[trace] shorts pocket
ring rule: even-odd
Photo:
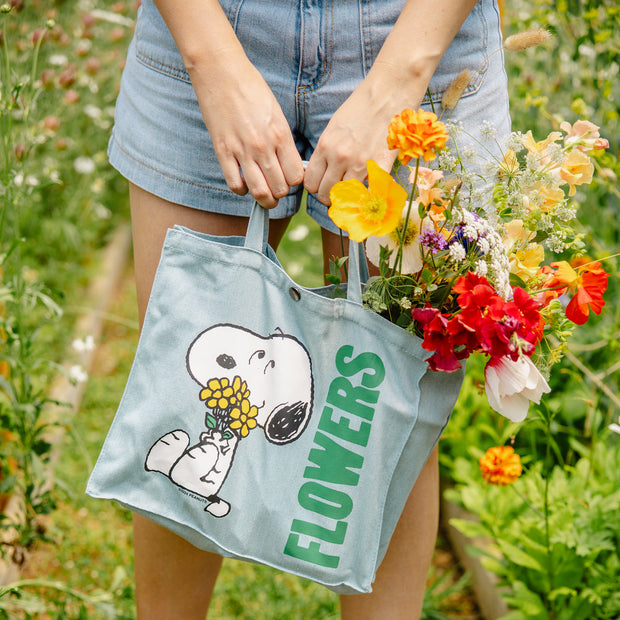
[[[495,11],[494,0],[480,0],[473,9],[437,67],[429,86],[430,96],[427,92],[422,104],[440,103],[444,92],[458,74],[466,68],[472,72],[472,78],[462,96],[465,97],[476,93],[480,88],[488,67],[488,54],[495,50],[489,50],[489,20],[487,14]],[[362,0],[361,5],[363,63],[365,72],[370,68],[400,13],[404,4],[404,0],[386,0],[378,4],[372,0]]]
[[[163,18],[151,0],[144,0],[139,10],[134,38],[136,58],[143,64],[162,73],[189,83],[191,80],[176,44]],[[235,29],[238,12],[244,0],[221,0],[220,4],[231,24]]]
[[[489,50],[489,25],[485,12],[493,9],[493,0],[480,0],[475,6],[440,62],[429,85],[429,91],[423,100],[423,104],[440,103],[444,92],[461,71],[468,69],[471,73],[471,80],[460,97],[464,98],[477,93],[481,86],[489,66],[489,54],[495,50]]]
[[[160,14],[152,3],[147,1],[140,7],[134,36],[136,57],[139,62],[163,74],[191,83],[191,81],[175,42]]]

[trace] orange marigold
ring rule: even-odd
[[[483,477],[486,482],[496,485],[503,485],[512,484],[518,479],[522,472],[522,469],[519,455],[515,453],[511,446],[498,446],[489,448],[479,461],[480,468]]]
[[[398,159],[405,165],[412,159],[421,157],[427,162],[434,160],[436,156],[436,152],[444,148],[448,138],[445,125],[439,121],[434,113],[421,110],[415,111],[411,109],[406,109],[393,118],[389,126],[387,142],[390,149],[398,149]]]

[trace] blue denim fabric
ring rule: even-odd
[[[258,0],[221,0],[221,4],[249,58],[260,71],[276,96],[290,125],[300,153],[304,159],[309,159],[320,136],[333,114],[365,76],[404,5],[405,0],[271,0],[268,4]],[[110,161],[127,179],[150,192],[173,202],[200,209],[236,215],[249,215],[253,202],[252,196],[239,197],[227,188],[200,112],[190,79],[173,39],[152,0],[143,0],[123,76],[109,152]],[[478,126],[485,120],[494,123],[500,137],[510,131],[510,123],[503,54],[493,52],[501,47],[501,34],[496,0],[481,0],[473,10],[440,63],[430,85],[435,110],[440,113],[442,93],[458,73],[466,68],[477,72],[451,118],[462,122],[471,136],[467,140],[477,148]],[[299,208],[301,188],[294,188],[269,215],[275,218],[290,216]],[[338,231],[327,215],[327,208],[310,195],[307,210],[323,228]],[[422,105],[429,110],[431,103],[428,95]]]

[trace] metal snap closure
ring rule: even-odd
[[[295,301],[299,301],[301,298],[301,294],[299,290],[295,287],[290,287],[289,290],[289,294],[291,298]]]

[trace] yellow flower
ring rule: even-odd
[[[256,418],[258,411],[256,406],[250,405],[249,400],[245,399],[241,401],[239,406],[232,409],[229,415],[233,418],[233,422],[229,425],[231,429],[240,430],[241,437],[246,437],[249,433],[249,431],[257,426]]]
[[[407,199],[407,192],[385,171],[380,168],[376,162],[369,160],[367,164],[368,176],[368,189],[359,180],[351,179],[338,182],[332,188],[330,194],[331,205],[328,212],[329,216],[338,227],[348,232],[351,239],[358,242],[362,241],[371,235],[385,235],[396,227],[400,219],[402,208]]]
[[[207,387],[200,391],[200,399],[206,401],[207,408],[217,408],[224,410],[237,405],[243,400],[249,398],[250,392],[245,381],[242,380],[239,376],[235,376],[231,385],[229,378],[213,378],[207,383]]]
[[[511,176],[515,174],[519,171],[519,165],[517,157],[514,151],[509,148],[504,155],[502,162],[500,162],[499,167],[499,171],[500,175],[504,175]]]
[[[491,484],[498,485],[505,485],[514,483],[522,473],[522,469],[519,455],[514,453],[514,449],[510,446],[490,447],[479,461],[480,470],[485,481]]]
[[[393,118],[389,126],[387,142],[390,149],[399,149],[398,158],[405,166],[412,159],[421,157],[427,162],[434,160],[436,156],[436,152],[444,148],[448,138],[445,126],[434,113],[421,110],[415,111],[411,109],[406,109]]]
[[[235,391],[231,385],[228,378],[225,377],[220,379],[216,378],[209,380],[206,387],[200,393],[200,399],[205,401],[208,408],[218,408],[222,410],[226,409],[231,405],[231,401],[234,397]]]
[[[525,281],[538,273],[538,268],[544,259],[544,249],[542,245],[533,243],[519,250],[510,257],[510,271]]]
[[[542,154],[547,148],[551,144],[562,138],[562,134],[559,132],[551,132],[543,141],[536,142],[530,129],[524,137],[523,144],[530,153],[538,154]]]
[[[534,189],[537,191],[536,204],[542,211],[547,212],[559,203],[565,199],[564,192],[560,187],[551,186],[541,183],[537,183]]]
[[[531,241],[537,234],[525,228],[522,219],[514,219],[504,224],[504,229],[506,233],[507,243],[506,245],[508,250],[512,248],[515,243],[519,241],[526,242]]]
[[[407,221],[407,228],[404,235],[402,253],[402,274],[413,274],[419,272],[423,266],[423,261],[419,241],[423,224],[427,228],[434,229],[432,222],[427,218],[421,221],[418,210],[418,204],[414,202]],[[408,207],[404,206],[398,225],[389,234],[382,236],[370,236],[366,242],[366,253],[369,261],[375,266],[379,266],[380,261],[381,247],[385,247],[391,251],[388,262],[389,266],[393,269],[398,255],[398,249],[401,243]]]
[[[569,196],[573,196],[576,192],[575,186],[583,184],[588,184],[592,181],[594,169],[593,165],[588,156],[583,152],[579,150],[572,150],[562,163],[560,173],[561,178],[569,185]]]

